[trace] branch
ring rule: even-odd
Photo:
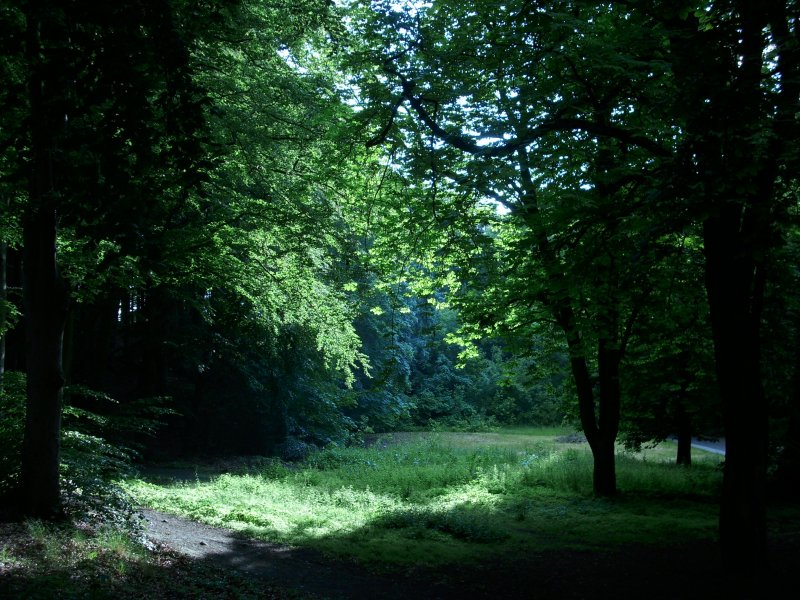
[[[395,118],[400,106],[402,105],[404,99],[402,96],[397,99],[393,105],[388,122],[386,124],[378,134],[366,142],[365,146],[368,148],[381,144],[385,141],[394,123]]]
[[[566,131],[582,131],[598,137],[606,137],[646,149],[655,155],[664,157],[672,155],[670,150],[657,142],[620,127],[577,118],[556,118],[526,131],[524,135],[500,145],[484,146],[479,145],[470,138],[463,135],[450,133],[440,126],[426,109],[421,99],[414,94],[416,84],[406,78],[388,63],[383,66],[386,72],[398,78],[402,87],[401,100],[406,100],[422,121],[436,137],[455,148],[476,156],[493,157],[502,157],[511,155],[519,149],[527,146],[550,133]]]
[[[649,288],[641,295],[640,302],[636,304],[627,319],[620,343],[620,360],[626,354],[627,346],[633,334],[633,329],[645,302],[652,291],[652,288]]]

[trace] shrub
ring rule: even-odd
[[[275,446],[275,452],[277,456],[283,460],[290,461],[299,461],[307,458],[315,447],[312,445],[294,437],[287,437],[287,439]]]

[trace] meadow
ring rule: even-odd
[[[214,525],[230,528],[260,539],[319,550],[332,557],[356,560],[373,568],[426,565],[470,564],[491,555],[495,559],[562,549],[608,550],[631,542],[666,545],[717,538],[717,502],[721,480],[720,457],[696,449],[691,468],[674,465],[675,445],[669,442],[636,453],[619,450],[617,465],[619,496],[611,500],[594,498],[591,491],[592,459],[587,445],[559,429],[515,428],[489,433],[402,433],[368,436],[363,446],[331,447],[315,452],[297,464],[267,458],[179,465],[124,482],[137,503]]]

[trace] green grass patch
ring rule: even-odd
[[[251,462],[222,474],[205,474],[200,466],[190,481],[150,482],[140,479],[127,482],[126,487],[140,503],[159,510],[180,514],[214,525],[236,529],[265,540],[315,548],[336,556],[354,558],[365,563],[415,565],[479,561],[488,554],[498,557],[563,548],[599,548],[630,542],[667,544],[716,536],[716,497],[720,483],[719,460],[686,468],[677,467],[653,455],[621,453],[618,460],[619,500],[600,500],[591,495],[592,458],[585,443],[558,443],[563,430],[518,430],[482,433],[408,433],[373,437],[368,448],[328,448],[315,453],[298,465],[288,466],[269,460]]]

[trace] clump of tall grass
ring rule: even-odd
[[[668,463],[643,460],[624,454],[619,454],[616,461],[618,486],[620,491],[678,497],[699,497],[716,498],[721,488],[722,472],[718,465],[708,464],[696,464],[690,467]]]
[[[450,488],[470,483],[483,471],[498,465],[511,465],[518,461],[518,453],[508,449],[492,447],[480,447],[468,449],[457,448],[443,444],[434,437],[414,442],[384,448],[329,448],[315,453],[305,463],[302,478],[308,483],[326,489],[336,489],[343,486],[370,490],[407,499],[440,495]]]
[[[550,450],[545,449],[524,458],[522,462],[523,472],[521,483],[526,486],[535,487],[544,487],[563,492],[585,495],[591,493],[592,479],[592,459],[590,453],[571,448],[561,451]]]
[[[457,539],[481,544],[503,540],[509,537],[509,533],[500,528],[483,514],[479,512],[473,512],[461,510],[437,508],[433,509],[423,509],[418,506],[406,509],[393,511],[385,514],[373,522],[373,526],[378,528],[393,529],[432,530],[448,534]]]
[[[53,523],[36,520],[27,520],[25,524],[26,532],[32,544],[28,558],[33,558],[35,562],[41,565],[57,565],[61,568],[85,568],[95,562],[113,565],[118,572],[127,568],[119,565],[127,565],[147,560],[147,551],[128,530],[111,525],[98,528],[88,527],[85,523],[75,524],[70,522],[62,523]]]

